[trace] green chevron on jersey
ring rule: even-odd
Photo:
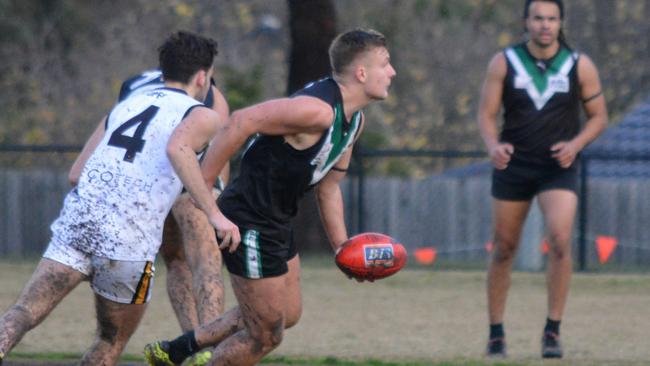
[[[520,45],[506,49],[505,54],[508,60],[515,70],[516,74],[514,82],[514,87],[520,89],[525,89],[538,110],[542,109],[555,93],[565,93],[569,91],[569,80],[568,75],[573,67],[577,58],[577,54],[571,53],[567,48],[561,48],[551,63],[545,71],[540,70],[535,64],[535,60],[524,50],[525,45]]]
[[[356,112],[352,117],[348,131],[344,131],[345,118],[341,104],[336,104],[334,110],[335,114],[333,124],[327,132],[327,137],[321,149],[311,163],[316,166],[313,175],[311,184],[314,184],[324,177],[331,168],[340,158],[345,151],[354,141],[354,136],[356,135],[360,122],[361,112]]]

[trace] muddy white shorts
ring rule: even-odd
[[[88,276],[91,287],[96,294],[113,301],[126,304],[143,304],[149,302],[155,269],[151,261],[129,261],[115,260],[86,253],[52,240],[42,257],[50,259],[70,267]]]

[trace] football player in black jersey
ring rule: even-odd
[[[300,260],[288,221],[297,214],[297,202],[307,190],[315,188],[322,221],[332,247],[336,251],[348,237],[344,221],[343,202],[339,183],[344,176],[350,162],[353,144],[363,128],[364,118],[361,109],[374,101],[386,99],[392,79],[396,73],[391,64],[385,37],[374,30],[357,29],[339,35],[329,48],[333,76],[310,84],[291,97],[271,100],[234,112],[226,125],[215,138],[202,164],[206,184],[211,185],[220,169],[250,136],[256,136],[243,155],[240,172],[219,198],[219,210],[209,217],[217,232],[223,255],[239,305],[226,313],[216,321],[187,333],[172,341],[160,341],[147,345],[145,353],[158,355],[151,364],[178,365],[189,355],[204,347],[216,345],[210,365],[254,365],[281,343],[284,330],[298,322],[302,309],[300,282]]]
[[[562,33],[563,5],[562,0],[526,0],[524,18],[528,40],[496,54],[490,61],[482,90],[478,116],[480,131],[494,167],[492,179],[494,234],[494,247],[488,271],[487,289],[490,332],[487,355],[502,357],[506,355],[506,347],[503,320],[513,261],[518,248],[523,225],[534,197],[538,199],[546,227],[546,238],[550,247],[547,266],[548,314],[542,338],[542,356],[546,358],[562,358],[562,349],[559,342],[559,327],[567,297],[572,268],[571,246],[572,230],[577,204],[578,154],[607,127],[607,112],[597,69],[589,57],[574,51],[567,44]],[[504,122],[500,133],[497,126],[497,116],[503,105]],[[584,110],[587,120],[581,129],[580,109]]]

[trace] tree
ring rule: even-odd
[[[288,0],[290,19],[291,50],[289,60],[289,71],[287,93],[289,95],[302,88],[306,83],[328,75],[330,71],[328,52],[329,45],[337,33],[335,8],[330,0]]]
[[[289,95],[300,89],[308,82],[327,76],[330,72],[328,51],[329,45],[337,33],[335,9],[331,0],[288,0],[290,19],[291,48],[289,62],[289,74],[287,88],[287,94]],[[299,215],[293,220],[294,238],[302,250],[321,250],[328,246],[325,233],[320,222],[318,210],[313,189],[305,194],[299,205]]]

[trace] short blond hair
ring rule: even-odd
[[[375,48],[382,47],[386,47],[386,37],[376,30],[370,29],[357,28],[340,34],[334,39],[329,49],[329,54],[331,69],[334,74],[340,74],[344,73],[347,67],[361,54]]]

